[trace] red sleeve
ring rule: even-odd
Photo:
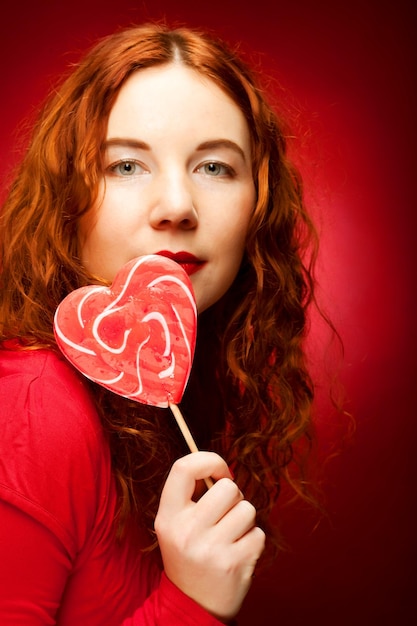
[[[0,499],[0,516],[1,522],[0,545],[0,615],[3,624],[18,624],[29,626],[43,626],[55,624],[55,619],[69,572],[69,564],[60,542],[46,527],[14,506],[6,503]]]

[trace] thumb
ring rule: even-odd
[[[173,465],[169,474],[161,495],[161,506],[173,513],[180,510],[191,502],[195,491],[197,481],[211,477],[216,480],[223,478],[233,478],[225,461],[217,454],[213,452],[198,451],[189,454],[177,460]]]

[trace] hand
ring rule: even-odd
[[[166,574],[171,581],[185,593],[217,618],[224,621],[231,619],[237,614],[250,586],[255,565],[264,548],[265,536],[262,530],[255,525],[256,510],[243,496],[236,484],[232,480],[227,465],[217,454],[209,452],[196,452],[179,459],[173,466],[163,489],[159,509],[155,521],[155,530],[158,538]],[[210,476],[217,482],[196,503],[193,499],[196,482]]]

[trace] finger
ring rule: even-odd
[[[177,460],[173,465],[163,489],[161,497],[161,505],[167,510],[173,513],[182,509],[191,502],[195,489],[197,481],[211,476],[216,480],[226,477],[230,478],[231,474],[225,461],[216,453],[198,451],[200,452],[191,453]]]
[[[256,508],[249,502],[247,500],[241,499],[221,518],[217,525],[217,532],[219,537],[219,541],[231,543],[237,541],[255,527],[256,523]]]
[[[247,570],[246,573],[247,577],[251,577],[258,561],[264,551],[266,538],[265,534],[262,529],[255,525],[254,527],[232,544],[233,546],[234,558],[242,563],[246,563]]]
[[[195,508],[194,514],[200,517],[205,526],[212,526],[216,524],[234,508],[239,502],[243,500],[243,494],[235,483],[229,478],[221,478],[214,484],[212,488],[201,497]]]

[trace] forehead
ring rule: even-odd
[[[219,133],[244,142],[249,141],[249,130],[245,117],[236,103],[212,80],[181,64],[174,63],[166,65],[139,70],[133,73],[123,85],[111,110],[108,125],[108,136],[130,135],[135,128],[142,133],[165,132],[170,129],[188,133],[202,133],[205,129],[211,133]]]

